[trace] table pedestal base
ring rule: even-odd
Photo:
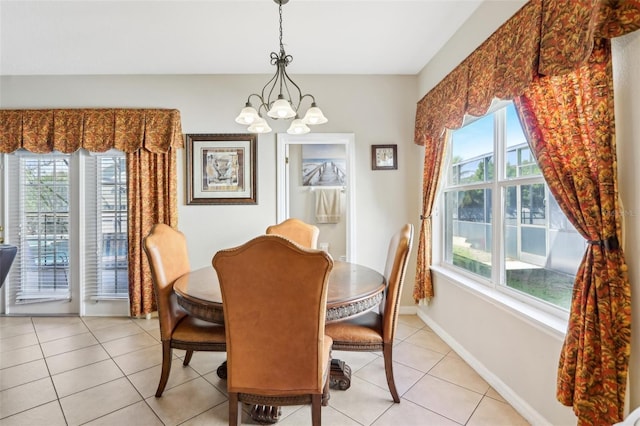
[[[338,359],[331,359],[330,384],[330,388],[335,389],[342,390],[346,390],[350,387],[351,379],[351,370],[349,366],[343,361]]]

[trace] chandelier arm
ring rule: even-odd
[[[271,103],[271,97],[276,84],[278,79],[279,70],[276,70],[276,72],[271,78],[263,87],[260,98],[265,109],[268,110]],[[271,86],[268,92],[268,96],[265,97],[265,93],[270,84]]]
[[[291,78],[286,71],[287,70],[283,68],[283,74],[284,76],[282,80],[283,80],[289,96],[290,101],[292,105],[294,104],[294,100],[292,95],[287,84],[287,81],[291,83],[296,89],[298,93],[297,94],[297,105],[295,105],[294,109],[297,113],[297,111],[301,103],[303,96],[302,97],[302,92],[300,88]]]

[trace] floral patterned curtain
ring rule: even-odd
[[[610,424],[622,421],[631,335],[631,294],[621,242],[621,223],[618,202],[610,40],[600,39],[594,49],[589,63],[567,74],[536,79],[514,102],[533,151],[551,192],[568,219],[589,243],[575,280],[568,328],[559,362],[557,397],[563,404],[573,406],[580,425]]]
[[[418,262],[424,266],[416,272],[423,275],[416,276],[416,281],[423,283],[423,285],[414,287],[413,298],[416,303],[423,299],[429,300],[432,296],[433,285],[430,272],[432,254],[430,241],[432,237],[432,210],[436,199],[438,187],[442,170],[442,164],[445,157],[446,142],[448,138],[444,137],[437,140],[435,146],[431,146],[425,153],[423,169],[423,180],[424,184],[422,204],[423,208],[421,216],[421,227],[419,232],[418,253]]]
[[[0,110],[0,153],[9,153],[22,148],[35,153],[46,153],[54,151],[70,153],[82,148],[92,152],[104,152],[114,148],[126,153],[128,176],[128,211],[129,284],[130,312],[133,317],[156,311],[149,267],[142,251],[142,240],[148,233],[153,223],[164,223],[177,227],[177,191],[176,150],[183,147],[183,138],[179,111],[172,109],[33,109],[28,110]]]

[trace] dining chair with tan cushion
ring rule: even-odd
[[[186,239],[182,233],[165,224],[155,224],[144,240],[143,246],[150,265],[152,279],[157,306],[162,346],[162,368],[160,381],[155,396],[160,397],[165,389],[171,368],[173,348],[186,350],[183,365],[187,367],[192,357],[193,351],[226,351],[225,332],[224,326],[200,320],[189,315],[178,305],[176,296],[173,290],[174,282],[181,276],[189,272],[190,268]]]
[[[276,407],[288,405],[312,404],[312,425],[321,425],[321,405],[328,400],[331,341],[324,333],[326,310],[328,278],[333,266],[333,259],[323,251],[304,248],[279,235],[261,235],[238,247],[217,252],[211,262],[217,272],[222,295],[227,339],[227,385],[229,400],[229,425],[241,424],[242,403]]]
[[[364,315],[345,321],[326,324],[325,333],[333,338],[333,349],[339,351],[382,351],[383,353],[387,383],[393,399],[396,403],[400,402],[394,379],[392,358],[394,337],[397,326],[399,301],[405,275],[407,263],[412,246],[413,234],[413,224],[405,224],[391,239],[388,249],[384,274],[386,281],[386,287],[383,300],[378,311],[371,311]]]
[[[305,247],[314,249],[317,248],[317,243],[319,235],[319,228],[314,225],[309,224],[297,218],[289,218],[278,224],[267,227],[266,234],[274,234],[283,236]]]

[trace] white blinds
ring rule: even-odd
[[[17,304],[51,300],[70,299],[69,267],[70,263],[69,248],[70,227],[69,216],[70,184],[69,155],[53,154],[42,156],[24,153],[9,155],[8,170],[9,180],[15,183],[12,190],[8,191],[9,207],[9,240],[18,246],[18,252],[10,275],[9,298]]]

